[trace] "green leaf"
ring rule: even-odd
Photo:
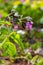
[[[17,55],[16,54],[16,47],[13,43],[13,41],[16,42],[16,44],[18,44],[21,50],[24,51],[24,48],[20,35],[15,32],[13,32],[9,34],[4,40],[1,45],[3,51],[3,55],[6,56],[6,55],[11,56]],[[10,41],[10,37],[12,40],[12,41]],[[18,36],[18,37],[17,38],[17,36]]]
[[[7,21],[0,21],[0,25],[4,24],[11,25],[11,23]]]
[[[2,49],[3,51],[2,56],[12,56],[10,57],[16,56],[17,52],[16,53],[16,48],[14,44],[8,41],[9,42],[7,42],[2,45]]]

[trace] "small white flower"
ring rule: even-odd
[[[23,35],[24,33],[25,35],[25,31],[21,30],[19,30],[16,32]]]

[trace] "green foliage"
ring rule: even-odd
[[[1,47],[3,51],[2,56],[15,56],[17,51],[16,52],[16,47],[14,43],[17,43],[15,44],[19,45],[19,47],[23,52],[24,48],[20,35],[15,32],[11,32],[10,27],[8,27],[8,28],[3,25],[11,25],[11,23],[6,21],[7,22],[3,21],[0,20],[0,26],[1,24],[0,29],[0,41],[1,45],[0,43],[0,49]]]
[[[37,42],[30,47],[35,50],[39,48],[40,46],[41,48],[41,43],[39,42]]]
[[[43,12],[40,8],[42,7],[38,7],[38,6],[37,4],[37,8],[33,8],[29,5],[27,5],[19,4],[16,9],[16,11],[18,11],[20,15],[27,16],[28,16],[32,17],[34,24],[34,26],[38,26],[36,25],[40,23],[39,22],[43,15],[42,12],[43,14]]]
[[[27,54],[26,56],[30,61],[32,58],[31,54]]]
[[[31,47],[30,46],[28,42],[26,42],[25,44],[24,42],[24,47],[27,48]]]
[[[20,37],[20,35],[15,32],[11,32],[13,33],[9,33],[11,34],[7,36],[4,40],[1,45],[3,52],[3,54],[1,55],[6,56],[15,56],[16,54],[16,47],[13,42],[13,41],[18,44],[21,50],[23,51],[24,49],[24,47]],[[11,40],[12,38],[12,42]]]
[[[20,35],[16,33],[14,35],[14,32],[12,32],[12,36],[11,34],[10,39],[11,39],[19,45],[19,46],[22,50],[23,52],[24,48]]]
[[[39,62],[34,65],[43,65],[43,59],[39,60],[41,61],[37,61]]]
[[[35,55],[31,61],[33,65],[43,65],[43,58],[40,56],[36,55],[36,57]]]
[[[7,13],[8,14],[11,10],[12,9],[14,0],[0,0],[0,6],[1,4],[0,10],[4,11],[2,15],[5,13]],[[5,17],[5,16],[4,15],[4,17]]]
[[[0,21],[0,25],[11,25],[11,23],[7,21]]]
[[[33,36],[36,38],[43,38],[43,32],[39,31],[38,33],[38,29],[37,31],[32,31]]]
[[[33,58],[31,61],[33,65],[35,64],[39,56],[37,55],[34,57]]]
[[[0,64],[3,65],[4,65],[4,61],[2,60],[0,60]]]
[[[8,34],[10,34],[11,30],[10,30],[4,26],[2,27],[0,26],[1,27],[0,30],[0,43],[2,43],[4,39],[5,39]]]
[[[3,50],[2,56],[10,56],[11,57],[16,56],[17,52],[16,51],[16,46],[12,43],[8,41],[9,42],[5,42],[2,46],[2,50]]]
[[[9,14],[3,10],[0,10],[0,14],[1,13],[3,18],[4,18]]]

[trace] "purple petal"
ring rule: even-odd
[[[32,28],[32,22],[30,25],[30,22],[27,22],[26,24],[26,28],[27,30],[31,30]]]
[[[18,29],[18,26],[16,25],[14,25],[14,29]]]

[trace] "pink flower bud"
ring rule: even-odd
[[[18,26],[16,25],[14,25],[14,29],[18,29]]]

